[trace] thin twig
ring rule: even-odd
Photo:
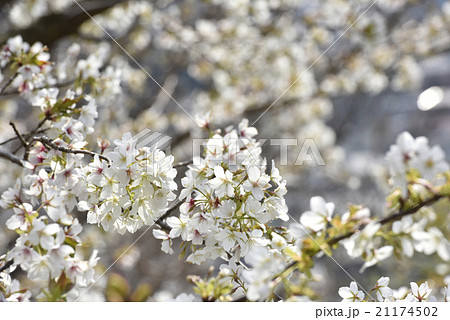
[[[36,127],[35,129],[34,129],[29,133],[25,135],[25,139],[27,140],[32,136],[37,133],[38,133],[38,130],[44,125],[46,121],[50,119],[51,115],[46,115],[44,119],[42,119]],[[45,128],[44,130],[46,130]]]
[[[179,200],[167,210],[155,223],[160,226],[160,227],[166,231],[170,231],[171,230],[169,226],[162,220],[164,220],[168,217],[169,217],[171,213],[180,207],[180,206],[184,201]]]
[[[17,137],[21,142],[24,147],[27,147],[28,145],[28,144],[24,139],[17,129],[15,125],[11,120],[10,123],[10,127],[11,125]]]
[[[12,137],[4,141],[0,142],[0,146],[3,145],[4,145],[15,140],[20,139],[16,136]],[[40,134],[38,133],[43,133],[48,130],[46,129],[41,129],[34,133]],[[27,133],[26,132],[25,137],[30,134],[31,133]]]
[[[3,94],[6,89],[14,80],[18,75],[17,71],[13,76],[9,78],[9,79],[5,85],[1,90],[0,88],[0,95]]]
[[[21,160],[17,157],[11,153],[4,151],[0,150],[0,158],[3,158],[12,162],[22,167],[24,166]]]
[[[384,225],[401,219],[406,216],[414,214],[422,208],[435,202],[445,197],[444,195],[436,194],[434,196],[428,199],[417,205],[405,210],[401,210],[398,212],[382,219],[377,222],[382,225]],[[363,224],[358,227],[343,235],[331,239],[326,243],[331,246],[338,243],[343,240],[348,238],[358,231],[362,230],[367,224]]]
[[[106,161],[111,164],[111,160],[107,157],[105,156],[92,151],[87,150],[75,149],[70,148],[58,145],[53,140],[48,138],[49,137],[41,136],[39,137],[35,137],[31,140],[34,141],[38,141],[48,147],[62,152],[76,154],[84,154],[92,156],[92,157],[97,156],[101,159]]]
[[[30,133],[26,134],[24,139],[27,141],[35,134],[39,132],[37,131],[44,125],[47,120],[49,120],[51,115],[46,115],[38,124]],[[14,150],[13,153],[15,154],[23,147],[21,146],[20,146]],[[27,146],[24,147],[27,148]]]
[[[75,80],[71,80],[69,81],[63,82],[55,84],[50,87],[54,88],[63,88],[70,85],[75,82]],[[16,95],[22,93],[18,90],[17,90],[5,92],[3,91],[7,88],[6,87],[0,92],[0,96]],[[43,90],[41,89],[45,89],[48,87],[37,87],[39,88],[35,88],[31,91]]]
[[[11,261],[7,261],[1,268],[0,266],[0,272],[4,271],[5,270],[10,267],[13,263],[12,259]]]

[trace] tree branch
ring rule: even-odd
[[[3,158],[12,162],[22,167],[24,166],[21,159],[20,159],[11,153],[1,150],[0,151],[0,158]]]
[[[51,13],[48,15],[41,17],[25,29],[15,29],[4,35],[0,43],[5,42],[5,40],[18,34],[22,35],[23,39],[31,44],[38,41],[50,47],[53,43],[62,38],[75,33],[82,24],[91,18],[75,3],[71,6],[60,13]],[[102,13],[108,9],[118,4],[127,2],[129,0],[87,0],[85,1],[80,1],[80,5],[92,16]]]
[[[20,139],[16,136],[12,137],[4,141],[0,142],[0,146],[3,145],[4,145],[15,140]],[[41,129],[43,130],[39,130],[36,132],[34,133],[43,133],[48,130],[46,129]],[[31,132],[26,134],[25,135],[25,136],[32,135]]]
[[[0,266],[0,272],[4,271],[5,270],[10,267],[13,263],[12,259],[11,261],[7,261],[1,268]]]
[[[92,157],[97,156],[101,159],[106,161],[111,164],[111,160],[107,157],[105,156],[92,151],[86,150],[68,148],[68,147],[61,146],[57,144],[52,140],[47,137],[43,136],[39,136],[41,137],[35,137],[31,140],[34,141],[38,141],[45,145],[47,147],[51,149],[54,149],[62,152],[76,154],[84,154],[92,156]]]
[[[0,89],[0,95],[4,93],[4,92],[7,88],[14,80],[18,75],[17,71],[12,77],[10,77],[6,84]]]
[[[435,194],[435,195],[419,204],[410,208],[405,210],[401,210],[398,212],[382,219],[378,221],[379,224],[384,225],[401,219],[406,216],[414,214],[422,208],[429,205],[434,203],[441,199],[447,197],[439,194]],[[331,239],[326,243],[331,246],[336,244],[341,241],[350,237],[355,233],[363,229],[367,224],[362,224],[357,228],[343,235]]]
[[[159,225],[162,229],[166,231],[170,231],[171,229],[163,220],[170,216],[171,213],[180,207],[180,205],[185,201],[179,200],[167,210],[155,223],[155,224]]]
[[[430,205],[448,196],[437,194],[433,195],[433,196],[417,205],[405,210],[401,210],[396,213],[382,219],[378,221],[379,224],[384,225],[401,219],[406,216],[414,214],[422,208],[426,206]],[[367,224],[363,224],[345,234],[331,239],[326,242],[329,246],[333,246],[343,240],[349,238],[358,231],[362,230]],[[274,281],[282,274],[289,269],[295,266],[299,261],[293,261],[286,266],[283,270],[275,275],[271,280]],[[242,296],[232,301],[246,301],[246,296]],[[312,257],[316,255],[320,250],[311,256]]]
[[[28,144],[24,139],[17,129],[15,125],[11,120],[9,123],[12,127],[17,137],[21,142],[24,147],[27,147],[28,145]]]
[[[76,81],[74,80],[69,80],[67,81],[58,83],[51,86],[53,88],[63,88],[68,86],[74,83]],[[13,90],[15,91],[10,91],[6,92],[2,91],[0,92],[0,96],[4,96],[15,95],[22,93],[18,90]],[[36,91],[41,90],[46,88],[48,87],[37,87],[39,88],[35,88],[32,90],[30,91]]]

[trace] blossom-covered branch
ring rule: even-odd
[[[109,163],[111,163],[111,160],[107,157],[103,155],[87,150],[75,149],[61,145],[60,145],[56,142],[55,141],[44,136],[40,136],[38,137],[34,137],[31,139],[31,143],[36,141],[40,142],[45,146],[62,152],[76,154],[82,154],[89,155],[93,157],[97,156],[99,158],[108,162]]]

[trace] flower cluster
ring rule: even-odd
[[[358,226],[364,226],[362,230],[357,229],[351,237],[342,241],[347,252],[352,258],[363,257],[366,261],[362,267],[361,271],[391,256],[393,250],[392,246],[377,247],[377,243],[373,239],[382,226],[370,217],[370,210],[366,208],[353,207],[341,216],[333,216],[335,206],[334,203],[327,202],[321,197],[317,196],[311,198],[310,203],[311,210],[303,213],[300,218],[300,223],[318,237],[318,241],[322,242],[324,237],[336,235],[344,231],[348,231]]]
[[[12,268],[7,268],[10,270],[0,272],[0,302],[8,301],[9,302],[22,302],[29,301],[32,293],[28,290],[24,289],[20,289],[20,282],[16,279],[11,279],[10,273],[13,271],[14,267]]]
[[[274,275],[283,270],[286,264],[286,258],[282,253],[280,249],[286,247],[287,243],[282,237],[278,236],[278,239],[273,239],[272,244],[273,249],[269,249],[266,247],[259,247],[254,249],[245,257],[245,261],[252,269],[242,270],[242,279],[244,280],[247,287],[246,297],[251,301],[255,301],[274,297],[274,288],[275,286]]]
[[[213,132],[208,118],[202,122],[210,134],[201,157],[195,158],[183,178],[179,201],[168,207],[176,198],[174,158],[157,149],[137,147],[131,133],[125,133],[110,150],[108,141],[99,138],[98,153],[92,148],[94,128],[96,135],[112,140],[118,132],[136,131],[146,126],[161,131],[168,128],[182,140],[191,129],[167,106],[171,96],[186,98],[187,91],[196,111],[209,111],[223,124],[257,111],[277,113],[277,117],[260,118],[261,130],[302,139],[313,138],[327,159],[343,159],[343,152],[335,145],[336,135],[326,122],[333,112],[334,97],[359,93],[378,94],[390,86],[394,90],[415,89],[423,78],[417,60],[447,50],[450,45],[450,3],[431,5],[407,1],[329,0],[318,5],[292,0],[227,1],[211,0],[192,10],[190,2],[176,2],[169,5],[142,1],[112,4],[96,10],[95,21],[86,20],[78,29],[81,36],[78,41],[66,41],[65,35],[49,34],[58,63],[51,62],[47,48],[39,42],[29,45],[19,35],[9,39],[0,50],[0,96],[20,94],[30,105],[10,99],[0,102],[1,157],[14,162],[23,174],[14,187],[3,193],[0,206],[13,212],[5,226],[16,233],[0,234],[1,250],[7,250],[0,260],[0,300],[21,301],[32,299],[31,291],[41,293],[34,299],[69,300],[78,296],[78,290],[93,283],[97,259],[95,251],[87,258],[79,211],[87,211],[87,222],[122,234],[157,224],[152,234],[162,241],[162,252],[173,253],[173,242],[181,242],[182,255],[189,262],[198,264],[221,257],[224,261],[217,277],[191,278],[200,297],[208,301],[226,301],[244,296],[248,300],[276,300],[282,298],[304,300],[316,297],[309,284],[317,277],[314,257],[343,245],[350,257],[364,259],[362,270],[394,255],[411,257],[417,252],[449,260],[448,224],[434,204],[450,195],[450,174],[443,150],[438,146],[431,147],[425,137],[414,138],[407,133],[401,134],[387,156],[391,187],[387,202],[387,214],[379,218],[364,206],[353,205],[342,215],[335,213],[335,205],[318,196],[310,198],[310,208],[288,229],[279,225],[289,217],[285,200],[286,184],[272,160],[271,168],[261,156],[261,148],[255,139],[257,132],[245,119],[237,127]],[[10,23],[3,23],[0,28],[16,28],[3,34],[17,34],[43,17],[57,23],[51,16],[68,8],[80,8],[70,0],[16,0],[4,12]],[[367,296],[353,283],[338,292],[344,300],[411,301],[433,300],[427,284],[411,284],[411,293],[389,289],[389,278],[382,277]],[[10,277],[16,268],[28,277],[32,291],[26,290]],[[156,71],[161,82],[159,95],[147,86],[147,74],[155,82],[149,71]],[[130,57],[121,57],[114,43],[104,34],[105,29],[117,38]],[[1,186],[15,174],[2,166]],[[37,113],[42,113],[38,125],[25,129]],[[9,118],[18,125],[11,130],[5,130]],[[5,243],[12,243],[9,234],[15,235],[14,248],[6,248]],[[181,294],[176,300],[193,300],[194,296]],[[142,69],[132,69],[128,59]],[[112,122],[118,125],[117,130],[110,130]],[[115,236],[99,230],[106,238]],[[449,272],[446,264],[439,273]],[[181,90],[188,81],[190,90]],[[150,108],[142,101],[153,101]],[[360,15],[366,9],[371,9],[369,14]],[[346,33],[351,24],[352,35]]]
[[[410,291],[405,286],[395,291],[389,287],[390,277],[382,277],[377,282],[375,286],[368,292],[366,292],[367,297],[363,291],[358,290],[358,286],[356,282],[352,281],[349,287],[341,287],[339,290],[339,296],[343,298],[342,302],[364,302],[368,301],[387,302],[435,302],[437,301],[436,297],[431,295],[432,291],[426,281],[419,286],[416,282],[410,282]],[[444,287],[443,294],[443,301],[448,302],[449,300],[447,293],[448,287]]]
[[[428,144],[428,139],[424,137],[413,138],[408,132],[404,132],[397,137],[396,144],[392,146],[386,156],[393,185],[401,188],[403,197],[406,197],[408,193],[408,187],[411,182],[421,178],[433,182],[439,182],[438,178],[445,172],[449,170],[449,166],[445,159],[445,154],[439,146],[430,147]]]
[[[16,231],[19,236],[16,241],[14,248],[7,252],[5,259],[12,262],[14,266],[18,266],[27,273],[29,279],[44,286],[42,292],[49,300],[56,299],[63,299],[63,295],[71,289],[77,290],[81,287],[86,287],[94,281],[94,268],[97,262],[95,250],[88,262],[83,259],[78,250],[82,244],[79,234],[83,230],[77,219],[67,214],[66,209],[71,203],[64,203],[64,194],[59,195],[55,189],[57,178],[48,175],[45,170],[41,170],[37,180],[28,188],[22,187],[19,179],[14,188],[10,188],[3,193],[0,205],[6,209],[13,209],[14,213],[6,223],[8,228]],[[61,286],[57,296],[47,288],[53,279],[61,280]],[[41,205],[37,208],[31,204],[36,201],[36,190],[40,188]],[[39,211],[44,211],[48,215],[43,215]]]
[[[166,156],[164,152],[158,149],[145,147],[136,148],[136,142],[130,133],[125,133],[122,138],[114,141],[116,146],[114,150],[106,154],[111,161],[109,165],[96,156],[91,164],[85,169],[88,198],[79,202],[77,207],[81,210],[88,211],[87,222],[100,225],[107,231],[113,228],[122,234],[126,231],[133,233],[144,225],[152,226],[166,211],[169,203],[177,198],[173,192],[178,187],[174,181],[177,171],[173,167],[173,156]]]
[[[239,130],[229,129],[222,135],[217,132],[211,134],[211,138],[206,141],[204,152],[204,157],[194,160],[182,181],[183,188],[179,198],[184,201],[180,208],[180,217],[170,217],[166,220],[171,229],[170,233],[164,238],[161,231],[155,231],[157,238],[163,238],[163,247],[168,252],[168,246],[164,244],[164,240],[169,246],[174,238],[181,237],[185,248],[190,244],[192,252],[187,258],[188,262],[199,264],[208,259],[214,259],[220,257],[227,260],[231,254],[238,259],[245,257],[252,248],[262,246],[270,246],[271,240],[280,235],[275,228],[266,225],[277,219],[288,220],[287,209],[284,197],[286,193],[286,181],[282,180],[277,168],[272,163],[272,169],[270,174],[265,173],[266,169],[265,161],[261,157],[261,148],[254,138],[257,133],[255,128],[248,127],[248,120],[243,120],[239,126]]]
[[[69,88],[61,98],[59,90],[48,82],[44,83],[29,82],[39,78],[38,74],[26,79],[27,97],[31,105],[41,112],[44,119],[31,133],[20,137],[25,150],[23,157],[24,175],[15,186],[3,193],[0,205],[6,209],[15,211],[6,224],[8,228],[16,231],[19,236],[14,247],[5,254],[5,260],[12,264],[12,268],[19,266],[33,283],[42,289],[37,299],[64,300],[78,296],[80,288],[88,286],[94,282],[94,268],[98,260],[95,249],[89,260],[83,260],[81,233],[82,227],[71,212],[77,209],[88,210],[88,222],[101,224],[106,230],[112,225],[122,233],[128,230],[134,233],[140,226],[153,224],[165,211],[169,201],[176,199],[173,191],[178,187],[173,180],[177,171],[172,167],[173,156],[166,156],[161,150],[146,148],[135,149],[135,142],[129,133],[124,135],[123,140],[115,140],[116,148],[104,155],[89,151],[86,147],[98,116],[96,100],[90,95],[81,95],[83,87],[87,84],[94,88],[94,82],[101,78],[100,71],[105,54],[99,53],[84,60],[79,60],[77,66],[78,79],[76,84],[77,94]],[[38,45],[30,47],[19,36],[8,41],[2,52],[2,68],[10,62],[12,70],[18,69],[13,81],[21,80],[22,69],[16,67],[29,61],[42,66],[50,65],[46,51],[36,52]],[[99,146],[103,154],[108,147],[109,142],[99,140]],[[103,93],[107,89],[95,87],[91,94]],[[93,156],[93,161],[86,163],[85,154]],[[112,89],[107,95],[112,98],[118,89]],[[71,55],[76,55],[76,47],[68,49]],[[104,73],[112,73],[113,69],[107,69]],[[118,86],[117,80],[113,80],[114,86]],[[8,297],[14,292],[8,289]],[[45,79],[54,79],[47,74]],[[18,287],[14,281],[14,290]],[[106,78],[101,81],[106,85]]]
[[[51,82],[40,82],[41,72],[47,72],[48,55],[40,44],[31,47],[19,37],[10,39],[3,49],[8,55],[13,67],[33,63],[41,67],[28,78],[21,75],[21,66],[17,70],[17,74],[12,82],[25,79],[19,87],[20,91],[25,92],[30,104],[43,113],[43,119],[35,129],[25,137],[21,136],[24,152],[22,163],[24,167],[23,178],[17,180],[16,185],[3,193],[0,204],[5,209],[12,209],[14,213],[6,222],[6,226],[18,234],[14,247],[6,253],[5,260],[26,272],[28,277],[42,292],[36,298],[50,300],[65,300],[70,295],[76,295],[80,288],[89,286],[94,280],[94,268],[97,263],[97,251],[94,250],[89,260],[84,260],[83,243],[80,237],[82,227],[77,219],[71,214],[80,198],[86,197],[85,177],[82,169],[85,165],[82,153],[90,152],[84,149],[87,143],[86,137],[93,132],[93,126],[98,115],[96,101],[89,96],[78,96],[71,90],[67,90],[64,96],[59,97],[59,90],[54,87],[39,89]],[[47,136],[41,136],[41,128],[45,126]],[[45,74],[44,79],[48,80],[53,78]]]
[[[46,48],[41,43],[37,42],[31,46],[27,43],[23,41],[22,37],[20,35],[9,39],[6,44],[0,50],[0,70],[2,69],[8,65],[13,72],[12,78],[12,86],[16,88],[21,92],[28,94],[35,88],[41,88],[45,86],[54,84],[56,80],[52,77],[51,73],[52,67],[49,61],[50,56]],[[0,72],[0,83],[3,78],[1,71]]]

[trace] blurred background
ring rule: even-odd
[[[336,204],[336,213],[343,214],[350,203],[367,205],[374,215],[384,215],[384,200],[388,189],[384,155],[399,133],[407,130],[414,136],[427,135],[431,145],[440,144],[446,153],[450,152],[450,1],[426,0],[309,0],[187,0],[183,1],[63,0],[0,0],[0,45],[18,34],[29,43],[41,42],[48,47],[53,65],[52,78],[62,94],[69,88],[87,91],[96,98],[99,106],[99,116],[90,146],[95,149],[97,136],[113,141],[127,131],[135,133],[147,128],[172,136],[171,150],[177,161],[188,160],[192,152],[191,139],[205,137],[194,121],[176,104],[175,100],[191,115],[210,115],[213,129],[237,124],[247,117],[265,139],[295,138],[301,145],[289,149],[289,165],[279,168],[288,182],[287,202],[290,214],[296,219],[309,208],[309,197],[319,195]],[[207,275],[207,266],[194,266],[160,252],[160,243],[148,231],[108,272],[83,299],[88,300],[158,300],[192,290],[185,276],[190,274]],[[397,274],[390,287],[406,286],[411,279],[421,281],[437,271],[442,274],[450,272],[450,267],[416,253],[413,259],[388,260],[359,274],[362,261],[351,260],[344,251],[337,250],[335,259],[363,285],[371,285],[382,275]],[[0,95],[0,142],[15,136],[8,124],[13,119],[24,132],[38,121],[39,110],[32,108],[17,90],[9,90]],[[123,236],[104,232],[96,226],[86,224],[83,214],[75,213],[83,223],[87,252],[97,247],[104,270],[117,259],[143,231]],[[351,281],[334,262],[325,256],[319,259],[315,270],[319,278],[315,286],[324,301],[338,300],[337,289]],[[294,165],[304,139],[314,139],[327,166]],[[0,160],[0,192],[12,185],[21,170]],[[0,211],[0,254],[15,242],[14,234],[7,231],[4,223],[11,213]],[[279,162],[279,146],[263,145],[264,157]],[[6,82],[9,70],[1,70]],[[14,150],[14,142],[4,145]]]

